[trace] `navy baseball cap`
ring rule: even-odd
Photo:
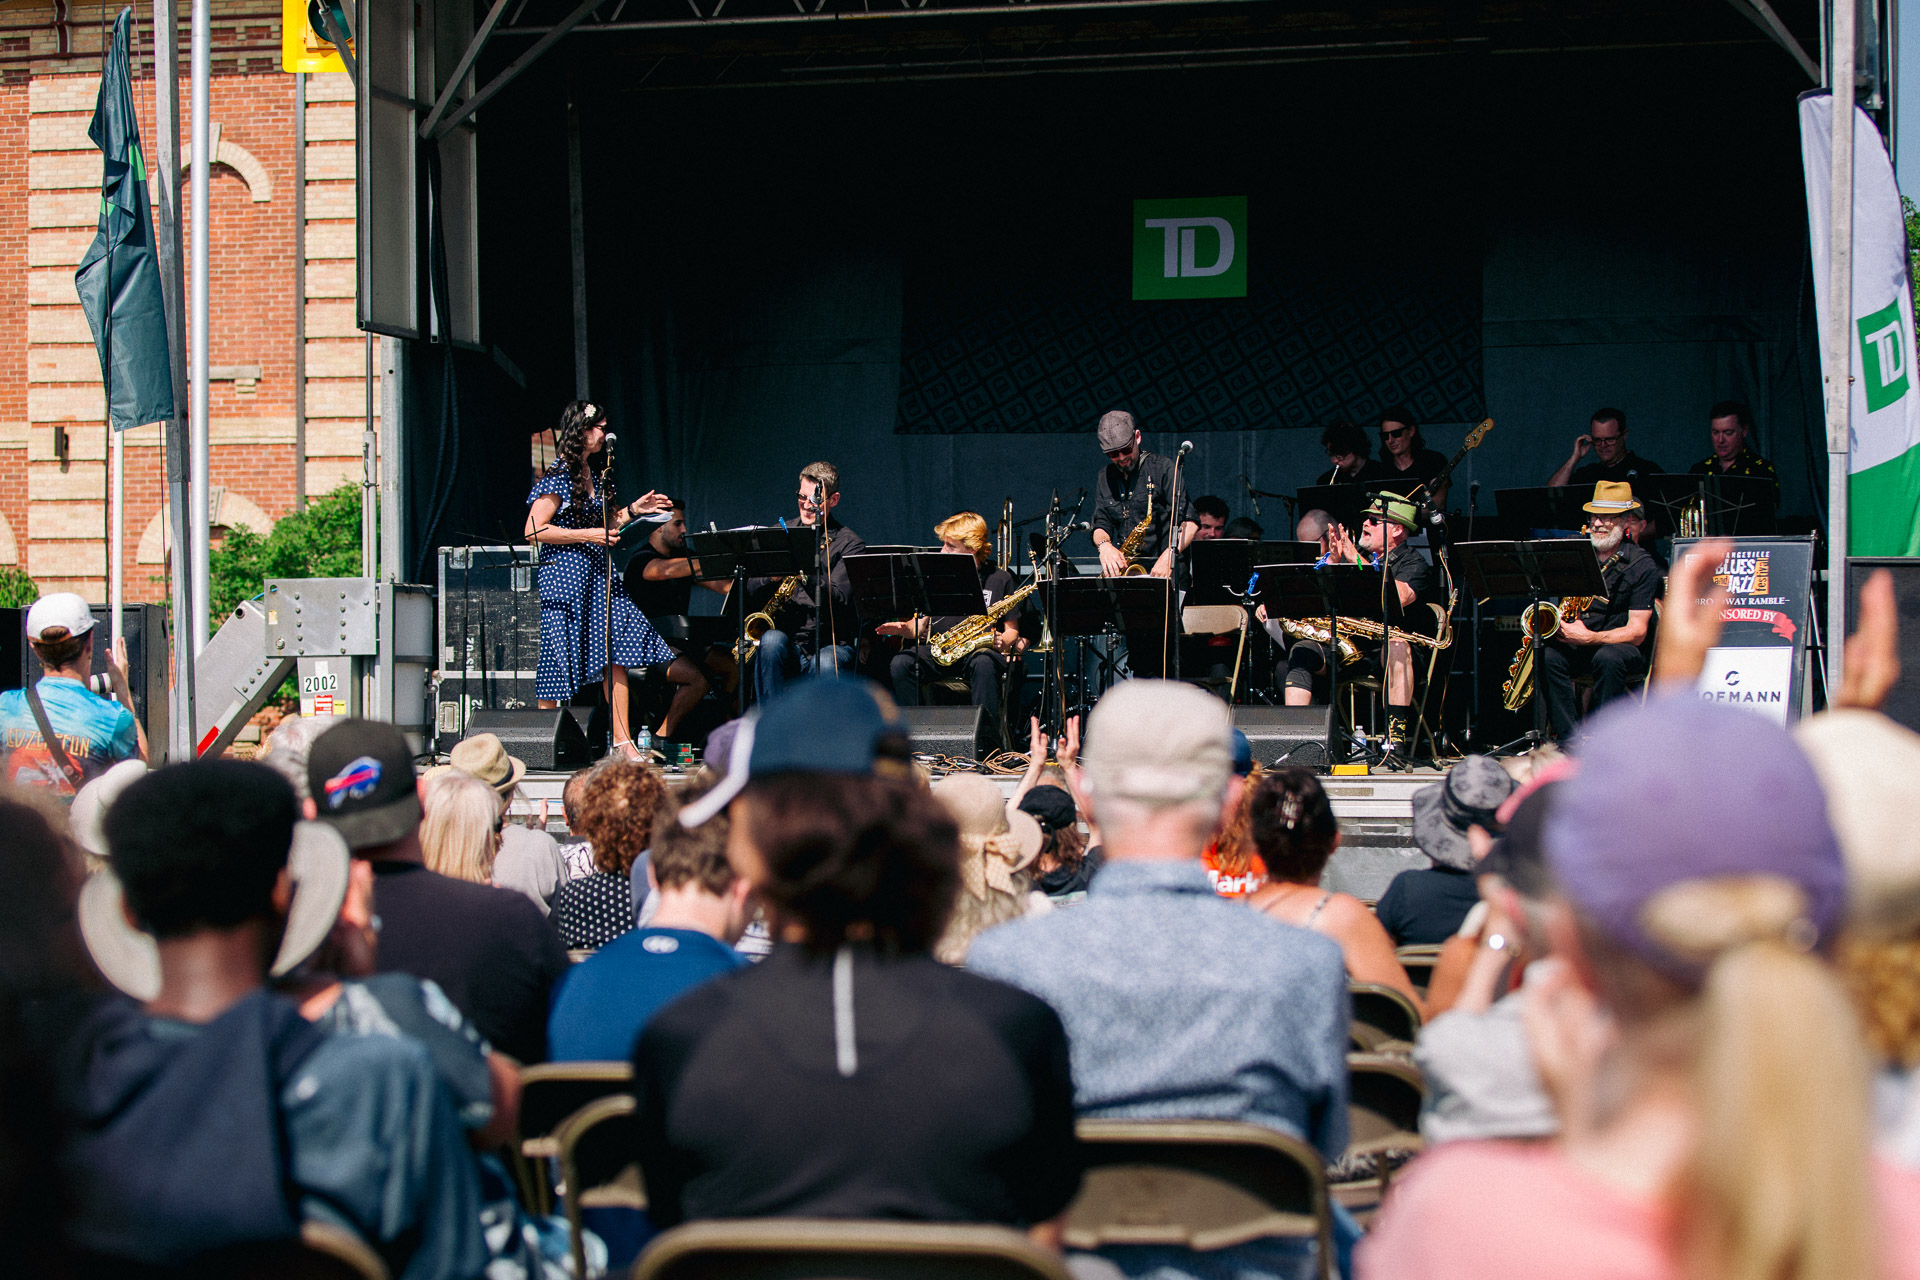
[[[910,737],[891,698],[873,683],[862,678],[821,675],[798,681],[741,722],[732,742],[723,780],[703,797],[680,811],[680,822],[690,829],[701,825],[728,805],[751,781],[786,773],[831,773],[909,778],[911,753]]]
[[[1233,755],[1233,771],[1237,776],[1246,777],[1250,775],[1253,767],[1253,754],[1250,741],[1242,730],[1234,726],[1230,731]]]
[[[404,736],[390,723],[357,718],[341,720],[314,739],[307,759],[307,775],[320,820],[330,823],[354,850],[375,847],[398,841],[417,828],[422,818],[411,752]]]

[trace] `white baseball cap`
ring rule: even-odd
[[[26,631],[29,639],[40,640],[48,628],[64,628],[71,637],[89,632],[96,625],[87,603],[78,593],[58,592],[41,597],[29,609],[26,622]]]

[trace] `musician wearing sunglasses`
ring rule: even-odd
[[[1327,548],[1317,564],[1357,564],[1383,570],[1388,580],[1384,600],[1387,625],[1396,630],[1433,635],[1437,625],[1436,614],[1426,605],[1445,603],[1439,573],[1407,540],[1416,527],[1416,508],[1399,495],[1382,491],[1368,507],[1357,546],[1341,524],[1331,523],[1323,539]],[[1410,742],[1413,721],[1414,671],[1410,642],[1395,638],[1386,643],[1383,663],[1378,642],[1354,635],[1351,640],[1368,656],[1342,671],[1342,679],[1386,671],[1387,735],[1390,743],[1404,750]],[[1282,689],[1286,706],[1303,706],[1325,698],[1326,646],[1318,640],[1288,636],[1278,621],[1269,621],[1263,604],[1255,613],[1282,651],[1275,665],[1275,681]]]
[[[1641,507],[1628,482],[1597,481],[1592,499],[1583,508],[1589,518],[1589,536],[1601,565],[1606,592],[1577,616],[1565,616],[1558,632],[1541,645],[1537,678],[1543,681],[1552,732],[1562,742],[1572,733],[1578,709],[1575,677],[1589,674],[1593,681],[1589,714],[1638,685],[1648,669],[1646,649],[1654,606],[1662,579],[1657,560],[1633,542],[1631,531],[1639,526]]]
[[[828,572],[827,609],[823,619],[815,589],[818,571],[802,575],[800,583],[773,617],[774,626],[762,635],[752,663],[756,696],[762,703],[777,695],[789,680],[817,669],[851,672],[858,627],[850,576],[843,559],[866,549],[863,539],[831,515],[841,498],[839,470],[830,462],[813,462],[800,471],[796,495],[799,523],[808,528],[826,527],[828,534]],[[779,589],[783,579],[765,578],[749,582],[750,601],[763,608]],[[816,646],[816,621],[820,636]]]
[[[1382,448],[1376,468],[1379,477],[1399,482],[1398,491],[1410,495],[1414,488],[1440,474],[1448,466],[1445,455],[1426,446],[1411,410],[1403,406],[1395,406],[1383,412],[1379,426]],[[1435,508],[1444,508],[1448,486],[1444,484],[1430,496]]]
[[[1175,551],[1184,551],[1197,536],[1199,525],[1182,483],[1180,495],[1173,494],[1175,466],[1174,459],[1144,451],[1141,434],[1131,413],[1113,410],[1102,416],[1097,427],[1097,441],[1108,462],[1097,477],[1091,536],[1097,550],[1103,577],[1126,576],[1131,563],[1142,564],[1153,577],[1171,578]],[[1166,673],[1166,636],[1151,632],[1128,634],[1128,665],[1135,676],[1163,677]],[[1152,519],[1129,557],[1122,546],[1148,516],[1150,493]]]

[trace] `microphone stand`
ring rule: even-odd
[[[615,736],[614,709],[613,574],[613,533],[612,512],[614,508],[613,443],[610,439],[603,443],[601,471],[599,475],[600,497],[606,540],[601,549],[604,560],[603,589],[603,696],[607,707],[609,754],[615,751],[619,744]],[[632,730],[629,724],[627,731],[631,742]]]

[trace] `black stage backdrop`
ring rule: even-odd
[[[1456,57],[1243,69],[716,92],[632,93],[622,67],[594,68],[589,38],[565,59],[545,59],[486,109],[481,135],[484,334],[528,374],[525,432],[547,428],[572,394],[564,76],[583,94],[592,395],[611,407],[622,442],[622,490],[683,494],[699,527],[791,516],[797,468],[823,457],[843,470],[842,517],[872,542],[929,542],[932,524],[957,510],[1034,512],[1092,482],[1102,461],[1091,433],[1099,412],[1132,403],[1155,450],[1193,435],[1192,484],[1248,512],[1241,476],[1263,489],[1293,489],[1325,468],[1318,429],[1402,397],[1421,407],[1428,444],[1448,453],[1484,411],[1498,426],[1462,466],[1455,498],[1544,481],[1599,404],[1625,407],[1634,448],[1677,469],[1706,454],[1705,408],[1723,396],[1754,403],[1760,445],[1781,467],[1788,511],[1812,515],[1824,482],[1806,264],[1793,63],[1770,45],[1503,58]],[[1133,303],[1129,298],[1131,201],[1147,197],[1247,196],[1251,296],[1228,303]],[[439,536],[518,534],[526,466],[514,450],[473,454],[464,418],[458,484],[491,467],[513,473],[486,490],[504,509],[470,513],[471,486],[448,503]],[[1014,363],[1033,323],[1051,323],[1076,385],[995,391],[980,354]],[[927,390],[957,367],[987,391],[979,404]],[[1288,513],[1265,499],[1258,519],[1279,535]]]

